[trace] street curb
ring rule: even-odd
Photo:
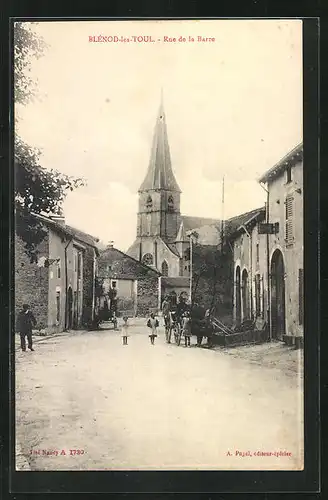
[[[50,339],[59,337],[66,336],[68,332],[64,332],[66,333],[51,334],[46,336],[38,336],[37,338],[33,337],[33,342],[34,344],[37,343],[44,341],[46,341]],[[15,346],[15,351],[20,351],[21,349],[21,347],[19,346]]]

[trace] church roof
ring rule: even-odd
[[[154,132],[150,159],[148,169],[144,181],[140,187],[139,192],[150,190],[158,189],[181,192],[172,169],[165,116],[163,101],[161,101]]]
[[[183,242],[187,240],[186,232],[184,228],[184,224],[182,219],[182,221],[176,238],[176,242]]]
[[[214,225],[220,227],[221,221],[218,219],[200,217],[188,216],[182,216],[182,219],[184,226],[185,231],[189,231],[198,228],[203,227],[201,226]]]

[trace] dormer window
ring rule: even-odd
[[[170,195],[168,199],[168,211],[172,211],[171,212],[174,210],[174,201],[172,196]]]
[[[147,209],[151,209],[152,207],[152,200],[151,196],[148,196],[146,203],[146,207]]]

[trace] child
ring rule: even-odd
[[[191,330],[191,323],[190,316],[188,312],[185,312],[182,319],[182,334],[184,335],[185,341],[185,345],[186,347],[192,345],[190,344]]]
[[[128,336],[128,318],[129,317],[125,316],[123,318],[123,323],[121,329],[121,334],[123,345],[128,345],[127,340]]]
[[[151,333],[149,336],[150,340],[152,345],[154,345],[154,341],[157,336],[157,329],[159,325],[159,324],[158,320],[155,317],[154,313],[152,313],[151,312],[150,317],[147,322],[147,326],[151,329]]]

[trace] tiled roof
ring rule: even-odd
[[[49,217],[37,214],[32,215],[49,227],[58,232],[63,233],[70,236],[79,241],[95,248],[98,250],[98,238],[91,235],[64,223],[61,223]]]
[[[150,159],[148,169],[144,180],[138,192],[149,190],[158,189],[181,192],[174,175],[171,164],[170,152],[163,103],[161,102],[154,132]]]
[[[101,263],[105,257],[106,265],[115,265],[115,262],[121,261],[123,258],[129,259],[147,271],[151,271],[156,274],[161,275],[159,271],[153,267],[147,265],[127,254],[113,247],[107,247],[106,249],[100,252],[100,261]]]
[[[303,143],[301,143],[298,145],[286,155],[277,163],[270,169],[259,178],[258,181],[263,183],[267,182],[271,180],[282,173],[287,167],[296,163],[303,159]]]
[[[241,214],[235,217],[228,219],[225,223],[224,230],[225,238],[230,238],[234,236],[238,231],[241,226],[246,225],[255,220],[259,217],[263,217],[265,214],[265,208],[261,207],[251,211]]]

